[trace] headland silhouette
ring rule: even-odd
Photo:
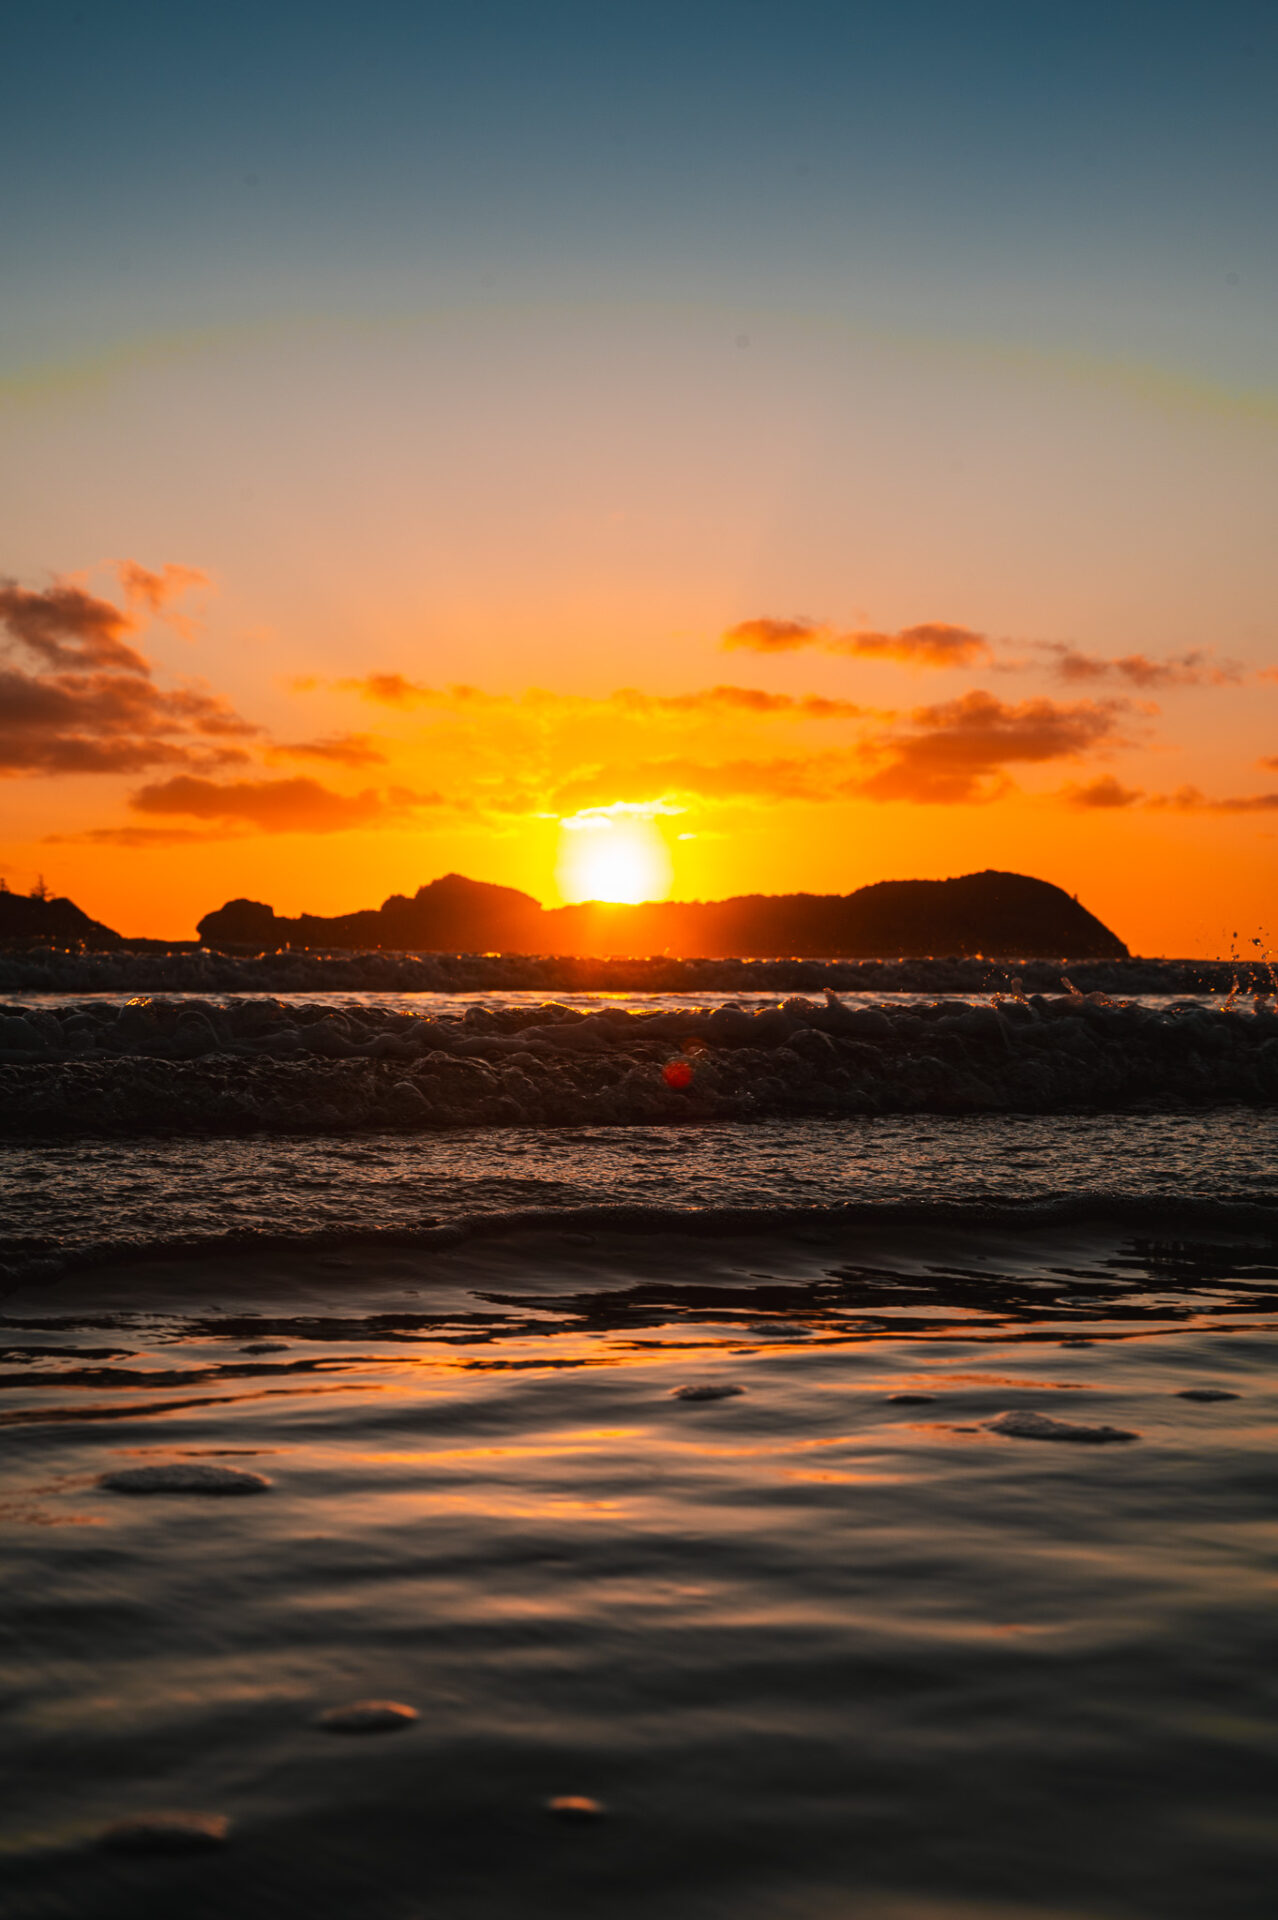
[[[208,946],[265,950],[280,947],[532,953],[572,956],[668,953],[680,957],[1060,956],[1079,959],[1126,958],[1126,944],[1063,889],[1042,880],[1013,873],[987,871],[949,879],[883,881],[843,895],[745,895],[714,902],[661,901],[630,905],[590,902],[547,910],[524,892],[450,874],[419,888],[413,897],[395,893],[378,908],[334,916],[280,916],[266,903],[233,900],[199,921],[200,939]]]

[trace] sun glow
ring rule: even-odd
[[[668,897],[672,879],[671,859],[664,837],[648,819],[618,819],[595,813],[564,821],[558,872],[560,890],[569,902],[589,900],[631,904]]]

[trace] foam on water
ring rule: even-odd
[[[331,1241],[343,1236],[409,1233],[468,1214],[526,1208],[580,1209],[609,1203],[638,1210],[826,1207],[862,1203],[970,1204],[1120,1197],[1256,1201],[1274,1198],[1278,1163],[1278,1113],[1242,1108],[1195,1115],[913,1116],[848,1121],[804,1120],[729,1126],[459,1130],[426,1136],[391,1134],[351,1138],[94,1141],[6,1149],[0,1159],[0,1259],[12,1268],[93,1248],[282,1235]]]

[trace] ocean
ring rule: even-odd
[[[1269,1008],[1162,1000],[844,1000],[731,1002],[633,996],[538,996],[347,994],[310,1019],[319,997],[199,1002],[200,1039],[184,1001],[11,995],[4,1083],[12,1121],[0,1146],[3,1714],[0,1730],[0,1911],[14,1918],[325,1920],[647,1920],[1260,1920],[1278,1878],[1275,1469],[1278,1327],[1278,1103],[1268,1096]],[[691,1064],[690,1088],[665,1084],[670,1059]]]

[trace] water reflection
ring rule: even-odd
[[[315,1920],[673,1915],[675,1920],[1098,1914],[1146,1920],[1260,1920],[1278,1861],[1267,1774],[1278,1733],[1261,1677],[1271,1666],[1277,1247],[1265,1234],[1136,1236],[1081,1222],[1066,1229],[851,1227],[814,1236],[520,1232],[454,1248],[148,1262],[40,1281],[7,1296],[0,1401],[10,1424],[0,1603],[10,1627],[0,1674],[10,1705],[0,1753],[9,1909],[19,1916],[317,1916]],[[91,1839],[109,1821],[166,1807],[228,1815],[230,1842],[197,1861],[97,1853]],[[272,1482],[254,1501],[117,1496],[97,1484],[111,1468],[192,1460],[253,1469]],[[1014,1408],[1138,1432],[1126,1449],[1007,1438],[992,1423]],[[337,1741],[315,1724],[325,1709],[368,1698],[406,1702],[420,1717],[394,1735]],[[561,1797],[594,1799],[607,1816],[571,1825],[546,1812]],[[678,1399],[682,1386],[744,1388],[726,1398]]]

